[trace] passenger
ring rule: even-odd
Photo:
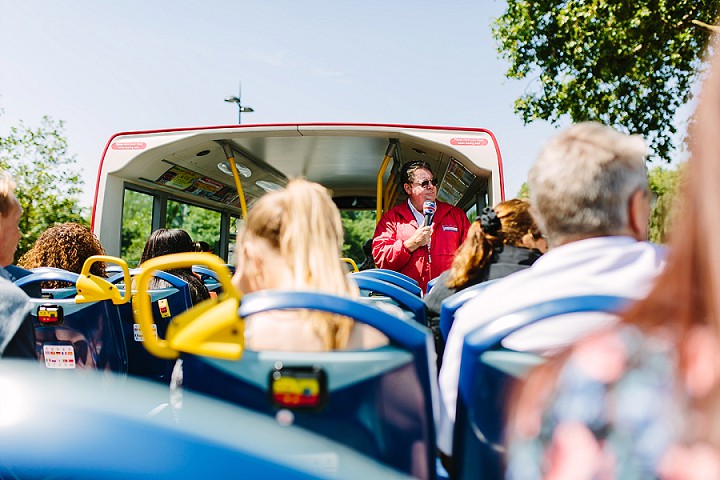
[[[493,283],[459,309],[449,333],[439,378],[443,410],[438,431],[438,443],[442,451],[450,453],[457,395],[462,345],[466,334],[487,322],[519,308],[539,302],[569,295],[592,294],[611,294],[643,298],[649,291],[655,278],[664,264],[664,249],[647,242],[650,200],[645,161],[645,145],[640,137],[626,135],[599,123],[585,122],[570,127],[548,142],[530,171],[528,181],[531,203],[535,219],[548,240],[550,250],[529,268]],[[542,336],[528,334],[532,343],[513,344],[514,349],[544,352],[572,342],[604,325],[596,319],[585,322],[552,323],[551,331]]]
[[[148,239],[141,257],[141,264],[152,258],[177,253],[191,252],[195,251],[190,235],[186,231],[179,229],[168,229],[160,228],[152,233]],[[202,301],[210,298],[210,294],[201,279],[193,273],[191,268],[181,268],[177,269],[168,270],[168,272],[180,278],[188,283],[193,304],[196,304]],[[157,278],[153,278],[150,283],[150,289],[168,288],[172,286],[167,281]]]
[[[459,208],[437,200],[437,182],[428,163],[423,161],[411,161],[401,167],[401,179],[404,190],[408,197],[407,202],[394,207],[383,215],[375,230],[372,250],[375,263],[379,268],[390,269],[404,274],[418,281],[420,288],[425,292],[428,282],[450,268],[456,251],[465,239],[469,226],[469,222],[465,213]],[[435,202],[436,208],[430,225],[424,225],[423,205],[425,201]]]
[[[194,242],[193,243],[194,251],[199,252],[212,253],[212,250],[210,246],[207,242],[203,241],[196,241]]]
[[[581,342],[560,357],[532,373],[516,400],[508,427],[509,447],[508,479],[565,478],[601,478],[720,479],[720,299],[717,288],[720,283],[720,260],[717,256],[717,207],[720,203],[720,82],[720,44],[715,40],[709,73],[703,84],[689,133],[691,157],[685,169],[685,182],[681,184],[681,214],[676,216],[666,268],[647,297],[623,316],[622,323]]]
[[[365,258],[362,263],[358,265],[358,271],[361,271],[376,268],[372,255],[372,246],[373,238],[369,238],[363,245],[363,251]]]
[[[63,269],[70,272],[80,273],[84,263],[89,257],[96,255],[106,255],[106,252],[95,235],[86,227],[77,223],[69,222],[49,228],[40,235],[31,249],[24,254],[17,262],[18,266],[27,269],[42,267],[51,267]],[[90,273],[103,277],[106,277],[106,267],[104,262],[96,262],[91,266]],[[66,285],[65,282],[42,282],[42,288],[59,288]]]
[[[428,311],[428,324],[433,332],[438,358],[438,368],[440,367],[445,343],[440,331],[439,322],[440,312],[443,300],[457,292],[474,285],[506,276],[529,267],[540,257],[541,252],[532,248],[536,246],[532,231],[539,232],[530,212],[530,203],[520,199],[513,199],[498,204],[493,208],[486,207],[471,225],[465,240],[457,252],[450,269],[442,273],[431,290],[424,298]]]
[[[238,241],[238,263],[233,283],[240,292],[247,293],[268,289],[280,289],[314,291],[359,298],[359,290],[346,273],[340,258],[343,240],[343,231],[339,212],[325,188],[317,184],[301,179],[290,180],[285,189],[267,194],[260,198],[249,212]],[[273,311],[247,318],[245,326],[246,346],[252,350],[325,351],[340,349],[366,349],[385,344],[387,339],[372,327],[356,324],[348,317],[315,312],[291,311]]]
[[[546,253],[548,249],[548,245],[546,240],[539,227],[533,218],[533,223],[530,231],[526,233],[523,237],[523,244],[528,248],[534,249],[542,253]]]
[[[24,358],[37,359],[35,348],[35,334],[30,314],[32,306],[28,296],[24,291],[12,283],[13,279],[4,267],[12,264],[19,239],[23,236],[19,228],[19,221],[22,214],[22,209],[14,193],[15,183],[7,174],[0,174],[0,357],[11,358]]]

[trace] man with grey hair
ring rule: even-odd
[[[491,284],[458,310],[448,337],[439,379],[442,400],[440,421],[438,427],[438,447],[447,454],[451,451],[462,345],[466,335],[480,326],[514,310],[540,302],[562,297],[587,294],[602,294],[641,298],[648,293],[653,281],[664,265],[664,249],[647,242],[650,199],[645,162],[645,143],[640,137],[627,135],[599,123],[585,122],[569,127],[548,142],[529,173],[528,186],[534,215],[551,249],[531,267]],[[605,316],[567,317],[543,321],[521,336],[513,338],[511,349],[547,353],[570,343],[616,319]]]
[[[36,358],[34,329],[29,315],[31,308],[30,300],[25,292],[12,283],[13,278],[5,268],[13,263],[15,251],[22,234],[18,225],[22,214],[22,209],[14,193],[15,183],[8,175],[0,174],[0,357]]]

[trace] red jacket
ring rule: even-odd
[[[410,238],[419,227],[407,202],[397,205],[383,215],[375,230],[372,248],[373,257],[377,267],[388,269],[402,273],[418,281],[424,293],[428,282],[450,267],[456,251],[465,238],[470,225],[464,210],[438,200],[433,220],[433,232],[430,243],[430,250],[425,246],[410,252],[404,245],[404,241]]]

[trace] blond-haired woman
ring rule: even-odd
[[[359,298],[359,290],[348,276],[340,259],[343,240],[343,231],[339,212],[325,188],[318,184],[302,179],[294,179],[282,190],[269,193],[258,200],[249,212],[238,241],[238,266],[232,282],[243,294],[268,289],[315,291]],[[254,350],[317,351],[370,348],[387,343],[385,337],[371,327],[354,323],[350,318],[317,312],[291,311],[274,311],[248,317],[245,329],[247,347]]]

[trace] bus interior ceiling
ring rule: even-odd
[[[445,145],[417,137],[400,135],[396,139],[385,136],[329,135],[299,135],[291,130],[287,135],[253,136],[240,133],[232,136],[190,136],[140,153],[136,159],[116,173],[132,184],[163,191],[177,198],[238,214],[240,210],[237,200],[225,195],[208,195],[203,191],[184,187],[191,182],[183,178],[200,177],[208,180],[207,188],[234,192],[234,184],[223,145],[231,146],[249,208],[263,194],[284,186],[289,178],[300,176],[319,183],[330,189],[340,208],[355,209],[375,209],[377,175],[390,144],[397,142],[392,161],[383,174],[383,185],[391,180],[397,185],[389,191],[397,190],[396,203],[405,200],[405,195],[399,183],[399,165],[409,160],[426,160],[441,182],[439,186],[439,199],[468,209],[476,203],[476,192],[487,193],[490,172],[480,168],[460,153]]]

